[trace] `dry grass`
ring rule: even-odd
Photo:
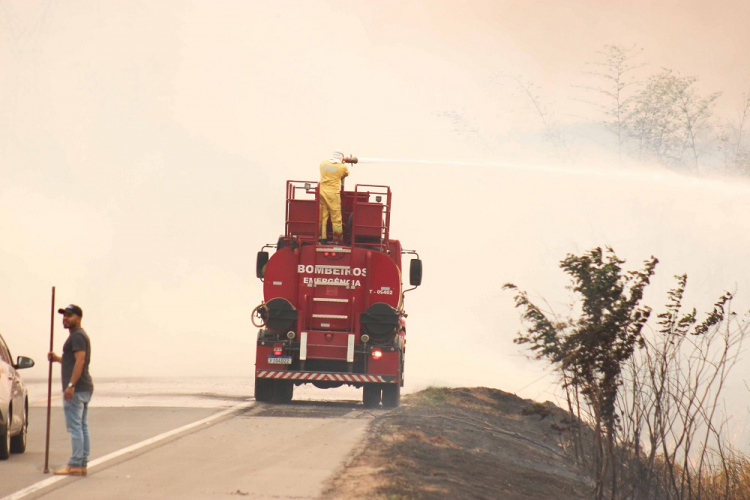
[[[716,466],[711,467],[713,470],[708,473],[701,479],[702,491],[701,498],[707,500],[717,500],[721,499],[740,500],[746,500],[750,499],[750,461],[747,456],[743,455],[738,452],[733,452],[731,457],[727,459],[725,467],[720,469]],[[697,485],[698,478],[694,476],[693,481]]]
[[[626,482],[642,484],[650,477],[653,482],[647,498],[661,499],[690,500],[750,500],[750,457],[736,450],[725,451],[724,460],[714,451],[710,452],[700,471],[696,470],[686,471],[678,464],[673,464],[673,469],[671,473],[662,455],[658,455],[650,471],[645,471],[628,478],[621,478]],[[644,459],[643,466],[647,467]]]

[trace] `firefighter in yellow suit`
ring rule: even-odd
[[[320,236],[321,240],[326,240],[327,223],[330,216],[332,225],[333,239],[334,243],[342,244],[343,232],[340,191],[341,187],[341,179],[346,177],[350,174],[347,166],[343,163],[344,156],[342,152],[337,150],[333,152],[330,159],[322,161],[320,165],[320,171],[321,177],[319,185],[320,198],[320,225],[321,231]]]

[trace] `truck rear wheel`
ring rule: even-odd
[[[382,399],[383,407],[392,408],[397,408],[400,404],[400,396],[401,388],[399,383],[395,383],[393,384],[384,384],[382,388]]]
[[[292,382],[279,380],[275,381],[275,385],[273,393],[272,402],[278,404],[287,404],[292,401],[293,395],[293,390],[294,386]]]
[[[274,380],[261,378],[255,377],[255,397],[256,401],[263,402],[270,402],[273,396],[274,390]]]
[[[369,409],[376,408],[380,405],[381,399],[381,393],[382,391],[380,386],[376,384],[367,384],[363,386],[363,406]]]

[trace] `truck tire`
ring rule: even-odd
[[[280,381],[275,381],[275,385],[273,393],[272,402],[278,404],[286,404],[290,403],[293,398],[293,390],[294,386],[292,382],[284,381],[278,380]]]
[[[259,402],[271,402],[274,392],[274,380],[255,377],[255,400]]]
[[[6,417],[5,427],[4,431],[0,431],[0,460],[5,460],[9,458],[10,452],[10,426],[11,422],[10,411],[10,407]]]
[[[21,431],[18,435],[11,438],[10,443],[10,451],[13,453],[24,453],[26,450],[27,439],[28,423],[28,407],[26,404],[24,418],[24,423]]]
[[[380,386],[376,384],[367,384],[363,386],[363,406],[369,409],[376,408],[380,405],[381,399],[381,394],[382,390]]]
[[[384,384],[382,388],[382,399],[383,407],[388,408],[397,408],[400,404],[400,395],[401,389],[400,384],[396,383],[391,384]]]

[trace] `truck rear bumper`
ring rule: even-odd
[[[305,372],[285,370],[256,370],[256,378],[265,378],[291,380],[298,382],[328,381],[359,384],[364,383],[396,383],[396,379],[395,375],[380,375],[326,372]]]

